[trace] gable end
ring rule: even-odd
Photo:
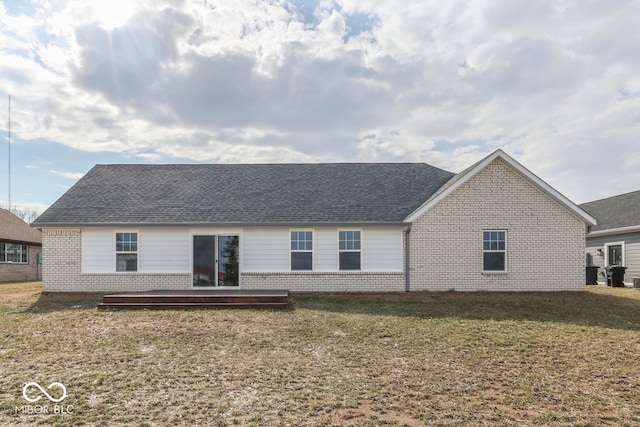
[[[502,160],[508,166],[523,177],[533,185],[563,206],[570,212],[589,226],[597,225],[597,220],[534,174],[514,159],[501,150],[497,150],[491,154],[464,171],[456,175],[437,192],[430,197],[427,201],[405,219],[406,222],[413,222],[423,215],[480,172],[485,169],[493,162],[498,159]]]

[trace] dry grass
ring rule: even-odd
[[[40,284],[0,284],[0,425],[56,424],[61,425],[337,425],[373,426],[378,425],[548,425],[553,426],[640,425],[640,290],[592,287],[585,293],[531,294],[449,293],[293,295],[291,311],[97,312],[98,295],[40,295]],[[67,386],[68,398],[62,403],[73,406],[73,414],[15,414],[15,406],[26,405],[21,389],[28,380],[45,385],[58,380]]]

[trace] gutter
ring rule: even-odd
[[[411,223],[407,223],[404,228],[405,236],[405,292],[410,292],[410,239]]]
[[[18,244],[22,244],[36,246],[42,246],[42,242],[31,241],[23,240],[19,240],[4,238],[2,238],[2,242],[5,243]]]
[[[640,225],[631,226],[616,228],[608,229],[593,231],[589,232],[586,236],[588,238],[602,236],[621,234],[640,232]]]
[[[35,228],[73,228],[96,227],[115,228],[120,227],[124,228],[145,227],[168,227],[172,228],[181,227],[189,227],[193,228],[204,227],[269,227],[273,226],[288,227],[311,227],[334,226],[340,227],[367,226],[406,226],[407,222],[392,221],[386,222],[382,221],[360,222],[308,222],[296,221],[294,222],[191,222],[169,222],[165,223],[143,222],[116,222],[94,223],[51,222],[33,223],[29,225]]]

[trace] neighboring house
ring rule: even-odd
[[[0,209],[0,281],[11,281],[40,280],[41,276],[40,272],[41,267],[39,262],[42,250],[42,236],[40,231],[31,227],[21,219],[9,211],[4,209]]]
[[[498,150],[457,175],[426,164],[364,164],[150,165],[97,165],[34,222],[43,230],[45,291],[129,291],[235,286],[247,289],[287,289],[293,291],[407,291],[411,290],[504,291],[584,290],[585,229],[597,221],[502,151]]]
[[[634,276],[640,276],[640,190],[629,193],[615,196],[583,204],[579,206],[598,219],[598,224],[591,227],[586,239],[587,262],[600,267],[598,278],[600,283],[606,283],[606,276],[605,267],[617,265],[626,267],[625,282],[631,283]]]

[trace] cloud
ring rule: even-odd
[[[83,151],[123,153],[156,162],[175,157],[191,161],[245,162],[303,161],[425,161],[457,172],[497,148],[504,148],[539,175],[580,202],[636,188],[638,147],[636,140],[640,124],[640,60],[635,53],[640,49],[635,20],[640,13],[638,2],[620,1],[604,5],[596,2],[428,1],[419,3],[364,0],[237,1],[159,1],[111,2],[108,15],[97,2],[67,1],[17,10],[0,5],[0,89],[16,97],[13,129],[22,138],[54,141]],[[592,171],[606,170],[606,179]]]
[[[86,174],[84,173],[67,172],[63,172],[52,170],[51,171],[51,172],[57,175],[62,176],[69,179],[76,180],[76,181],[83,177]]]

